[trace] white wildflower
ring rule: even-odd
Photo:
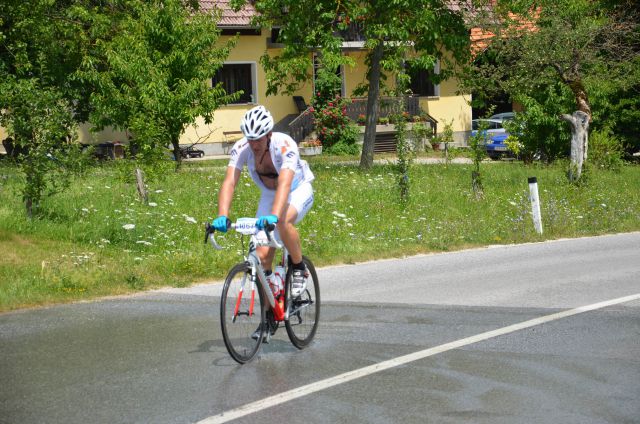
[[[156,207],[158,206],[157,203],[153,202],[149,202],[149,203],[148,205],[152,207]]]
[[[152,243],[145,240],[139,240],[135,242],[138,244],[143,244],[147,246],[153,245],[152,244]]]
[[[85,208],[82,208],[82,212],[87,213],[89,213],[89,209]]]
[[[194,218],[183,214],[183,216],[187,222],[195,224],[197,224],[197,220]]]
[[[126,230],[131,230],[135,228],[135,224],[124,224],[122,228]]]
[[[163,190],[159,189],[154,191],[156,192],[154,193],[163,193]]]

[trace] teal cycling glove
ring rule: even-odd
[[[256,223],[256,228],[259,230],[264,230],[267,225],[275,225],[278,221],[278,217],[275,215],[265,215],[259,217]]]
[[[229,219],[225,216],[219,216],[213,220],[213,228],[214,226],[215,230],[221,232],[226,233],[230,225]]]

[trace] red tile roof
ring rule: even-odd
[[[237,12],[232,9],[230,5],[230,0],[199,0],[200,7],[202,11],[212,11],[216,9],[221,10],[221,19],[217,26],[224,27],[247,27],[251,26],[251,18],[257,15],[257,13],[251,2],[247,2],[243,8]]]
[[[496,35],[490,31],[480,28],[472,28],[470,35],[472,53],[474,56],[480,53],[489,47],[492,38]],[[508,37],[523,31],[536,32],[537,28],[534,22],[522,18],[512,13],[509,13],[509,18],[511,21],[510,26],[502,33],[502,37]],[[537,18],[536,14],[534,14],[533,19]]]

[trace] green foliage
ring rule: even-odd
[[[94,36],[105,31],[105,21],[97,18],[102,10],[100,5],[78,0],[52,6],[49,0],[34,0],[30,1],[9,0],[0,2],[0,115],[0,124],[6,127],[15,146],[24,152],[18,161],[24,184],[20,189],[29,215],[38,207],[43,197],[62,191],[69,183],[71,176],[82,169],[84,157],[75,141],[77,123],[83,121],[87,115],[89,94],[92,90],[70,76],[76,71],[82,60],[83,54],[92,47]]]
[[[414,148],[416,151],[423,146],[426,150],[427,146],[427,143],[432,139],[433,135],[433,130],[430,125],[423,122],[416,121],[415,119],[420,117],[414,117],[414,122],[411,131],[413,133],[413,137],[415,145]]]
[[[199,117],[203,117],[206,124],[210,123],[217,108],[235,98],[226,94],[220,86],[210,87],[210,78],[222,64],[234,42],[230,41],[221,47],[217,46],[220,31],[217,27],[217,17],[190,9],[182,0],[152,1],[131,0],[129,4],[132,11],[120,23],[115,36],[111,39],[101,40],[93,57],[86,57],[79,78],[97,87],[91,98],[94,109],[91,115],[92,121],[99,130],[107,125],[131,131],[141,149],[139,154],[146,162],[153,163],[162,154],[162,150],[170,143],[177,153],[180,134]]]
[[[508,132],[517,136],[521,144],[521,157],[526,162],[530,162],[536,156],[540,155],[548,161],[552,161],[558,158],[568,156],[571,136],[567,124],[558,119],[559,115],[572,108],[572,97],[567,87],[560,83],[555,83],[540,89],[536,92],[516,96],[515,100],[523,106],[524,111],[517,114],[514,120],[503,123]]]
[[[406,205],[410,198],[411,178],[411,174],[412,164],[415,158],[416,154],[414,146],[407,138],[406,121],[402,115],[396,113],[391,116],[392,122],[394,123],[396,132],[396,147],[398,159],[396,164],[397,182],[399,190],[401,204]],[[401,107],[401,101],[399,101],[400,105]]]
[[[621,140],[627,155],[640,151],[640,97],[638,93],[640,89],[640,54],[636,59],[626,64],[626,72],[621,72],[622,76],[618,79],[587,81],[594,112],[592,127],[593,130],[610,128]]]
[[[510,134],[505,140],[505,144],[507,148],[513,155],[516,158],[521,156],[523,146],[518,137],[519,136]]]
[[[342,156],[348,156],[359,155],[360,153],[361,146],[355,143],[349,144],[343,141],[340,141],[328,148],[323,148],[323,153],[331,155]]]
[[[511,100],[523,105],[525,112],[515,132],[523,144],[523,159],[528,160],[539,153],[549,160],[567,156],[569,149],[568,125],[559,122],[558,115],[580,110],[591,116],[593,128],[611,127],[624,134],[626,146],[634,145],[632,132],[625,134],[623,121],[631,128],[637,128],[637,88],[640,84],[638,65],[638,41],[640,10],[636,2],[627,1],[553,0],[537,2],[536,7],[517,16],[507,14],[517,2],[506,0],[500,2],[497,10],[503,19],[475,23],[498,35],[489,46],[462,75],[463,87],[474,92],[475,100],[487,101],[500,93],[506,93]],[[533,24],[522,25],[523,20]]]
[[[471,158],[473,162],[472,179],[472,188],[477,198],[481,197],[481,193],[483,192],[483,186],[480,165],[483,159],[487,156],[485,147],[487,134],[486,134],[489,124],[485,121],[480,121],[476,133],[470,137],[469,142],[471,150]]]
[[[20,190],[29,217],[38,207],[43,197],[60,192],[68,186],[73,175],[80,173],[86,165],[86,156],[80,152],[80,147],[74,140],[76,128],[71,107],[58,91],[53,88],[41,87],[37,79],[16,79],[11,77],[0,84],[0,90],[8,107],[0,112],[0,124],[7,127],[15,148],[23,153],[16,157],[18,168],[23,176],[23,184]]]
[[[622,142],[608,127],[601,130],[595,130],[591,132],[588,153],[588,160],[595,166],[602,169],[613,170],[619,171],[623,164],[623,159],[624,151]]]

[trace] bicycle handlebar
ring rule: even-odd
[[[228,221],[228,229],[233,229],[242,234],[249,235],[255,237],[263,230],[258,230],[255,226],[257,219],[253,218],[240,218],[234,223]],[[266,235],[267,243],[261,243],[260,240],[256,240],[258,245],[264,245],[277,248],[281,248],[282,246],[273,236],[276,226],[275,224],[267,224],[263,232]],[[224,248],[216,242],[214,235],[216,231],[214,227],[208,222],[205,225],[205,235],[204,244],[206,244],[208,240],[216,250],[221,250]]]

